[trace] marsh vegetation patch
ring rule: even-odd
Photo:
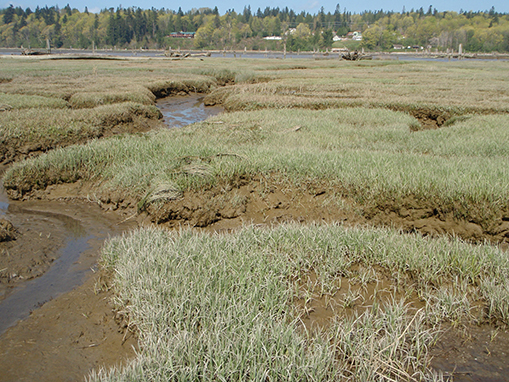
[[[14,161],[36,156],[53,149],[81,143],[85,143],[93,139],[125,132],[141,132],[149,130],[154,127],[161,115],[158,109],[153,106],[147,106],[130,103],[123,103],[114,105],[102,106],[92,109],[73,110],[58,108],[38,108],[14,109],[0,114],[0,124],[2,128],[0,132],[0,162],[5,165]]]
[[[373,376],[442,379],[429,370],[428,347],[437,340],[439,324],[446,322],[456,325],[490,321],[505,322],[507,305],[497,298],[492,283],[504,283],[507,261],[503,251],[490,246],[473,247],[458,240],[439,239],[431,241],[415,235],[400,235],[397,231],[352,228],[336,225],[285,224],[269,229],[246,227],[226,235],[211,235],[185,230],[178,233],[152,229],[141,230],[123,238],[110,241],[105,249],[103,260],[107,269],[116,270],[120,307],[129,301],[129,320],[145,334],[136,364],[117,372],[116,378],[132,378],[140,370],[154,367],[154,356],[167,366],[157,369],[161,374],[198,375],[211,366],[215,373],[238,373],[251,380],[253,373],[268,373],[277,379],[293,380],[293,375],[324,380],[338,379],[354,376],[355,380],[368,380]],[[280,345],[286,355],[278,358],[248,357],[236,358],[238,354],[258,354],[257,346],[265,348],[268,354],[279,354]],[[193,361],[193,370],[179,368],[182,358]],[[110,376],[100,372],[96,380],[109,380]],[[297,370],[293,369],[294,362],[304,362]],[[165,283],[154,282],[163,274]],[[161,325],[151,325],[154,316]],[[225,342],[217,342],[218,332]],[[292,377],[287,378],[287,371],[292,369]]]

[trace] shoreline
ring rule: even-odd
[[[0,48],[0,58],[13,57],[26,57],[60,59],[109,59],[113,60],[132,59],[155,59],[180,60],[184,58],[241,58],[246,55],[250,58],[281,58],[285,59],[300,58],[332,58],[341,57],[342,51],[306,51],[299,52],[268,50],[218,50],[170,49],[97,49],[93,50],[83,49],[56,48],[47,53],[46,49],[42,48],[33,49],[34,55],[22,55],[22,48]],[[375,59],[425,59],[429,60],[438,59],[500,60],[509,60],[509,53],[500,53],[496,52],[488,53],[465,53],[460,54],[456,52],[398,52],[394,51],[382,52],[367,52],[363,53]],[[181,56],[177,57],[169,56],[168,52],[188,53],[189,57]]]

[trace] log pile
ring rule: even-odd
[[[356,61],[366,59],[371,59],[371,56],[366,56],[365,54],[361,53],[360,53],[356,50],[352,52],[343,53],[341,56],[343,60]]]

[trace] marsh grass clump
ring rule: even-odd
[[[498,95],[506,89],[507,78],[499,74],[507,65],[502,63],[494,66],[492,74],[480,73],[478,63],[460,63],[438,69],[434,63],[401,62],[397,63],[368,63],[361,65],[347,65],[343,62],[332,65],[309,66],[304,70],[286,70],[283,65],[276,67],[264,67],[264,73],[274,76],[265,83],[244,84],[211,94],[210,98],[214,98],[223,102],[226,109],[231,111],[248,110],[258,110],[268,108],[303,108],[317,110],[332,108],[367,106],[405,112],[419,119],[422,128],[436,128],[444,125],[449,119],[472,113],[486,114],[509,113],[507,103]],[[427,70],[428,75],[421,77],[420,72]]]
[[[189,78],[178,78],[162,80],[153,81],[146,85],[148,90],[154,94],[158,99],[177,94],[200,93],[208,93],[212,87],[216,86],[217,84],[216,80],[208,76],[202,76],[196,75]]]
[[[148,205],[157,202],[166,202],[178,199],[182,197],[182,193],[178,186],[174,182],[170,182],[158,181],[154,187],[149,190],[145,196],[138,203],[137,208],[138,212],[144,211]]]
[[[360,315],[349,318],[336,317],[329,329],[329,334],[337,355],[342,361],[350,365],[351,380],[358,381],[409,380],[433,380],[433,374],[426,370],[428,351],[427,346],[433,343],[436,337],[436,332],[425,325],[424,315],[421,310],[410,315],[408,309],[403,302],[396,302],[388,305],[376,306]]]
[[[319,289],[321,269],[328,269],[332,279],[343,277],[345,264],[357,264],[367,268],[375,266],[394,271],[401,267],[404,260],[403,272],[423,274],[423,281],[431,285],[437,277],[456,277],[471,288],[477,284],[468,282],[470,276],[453,267],[445,270],[444,263],[435,261],[435,254],[450,256],[444,261],[453,264],[452,253],[467,257],[473,247],[458,241],[430,240],[414,235],[404,236],[393,230],[349,229],[339,226],[305,226],[293,224],[267,229],[245,227],[235,233],[223,235],[208,235],[190,231],[170,232],[153,228],[141,230],[109,241],[103,251],[102,266],[114,275],[113,286],[117,294],[116,304],[127,312],[132,326],[138,328],[140,339],[140,354],[129,366],[93,374],[93,380],[219,380],[233,376],[245,380],[259,380],[260,376],[277,380],[307,380],[322,381],[349,378],[356,381],[375,380],[441,380],[440,376],[430,372],[428,351],[436,340],[442,320],[430,321],[424,308],[412,308],[405,299],[374,300],[371,307],[349,316],[333,313],[326,327],[316,330],[302,327],[302,312],[294,307],[296,295],[295,281],[303,288]],[[501,262],[502,252],[493,247],[481,245],[476,247],[479,267],[489,273],[497,256],[496,266],[507,276],[508,268]],[[309,272],[316,273],[316,278],[309,279]]]
[[[46,97],[40,96],[32,96],[13,94],[0,93],[0,105],[4,105],[5,110],[19,109],[42,108],[67,109],[69,105],[65,100],[57,98]]]
[[[214,68],[212,69],[204,70],[200,73],[203,75],[214,77],[217,81],[219,85],[223,86],[228,84],[232,84],[236,82],[236,72],[228,68]]]
[[[74,108],[92,108],[97,106],[104,105],[127,102],[131,102],[146,105],[153,105],[156,97],[151,91],[144,87],[138,86],[127,90],[93,91],[85,91],[73,94],[69,100],[69,104]]]
[[[307,380],[322,381],[349,378],[355,381],[378,380],[442,380],[429,370],[429,351],[437,339],[442,322],[467,323],[474,303],[484,305],[479,322],[509,323],[494,306],[507,297],[507,290],[492,288],[509,275],[507,255],[501,250],[489,245],[472,246],[457,240],[444,239],[433,240],[388,229],[346,228],[339,225],[305,225],[291,224],[264,229],[247,226],[232,234],[210,235],[188,230],[173,233],[155,228],[143,229],[109,241],[103,249],[102,266],[112,274],[117,306],[127,312],[132,326],[138,329],[140,341],[140,354],[129,366],[93,374],[93,380],[220,380],[229,376],[244,380],[259,380],[260,376],[277,380]],[[373,282],[374,268],[406,283],[404,287],[413,289],[423,296],[424,307],[416,308],[410,295],[382,299],[382,292],[370,297],[369,305],[346,314],[333,305],[326,306],[328,318],[322,327],[308,327],[302,323],[311,312],[298,308],[295,304],[300,298],[317,299],[317,291],[331,290],[330,299],[338,293],[326,285],[337,284],[354,269],[361,273],[371,269],[368,283]],[[355,297],[354,305],[365,305],[365,300]],[[488,278],[495,281],[491,284],[484,284]],[[449,280],[456,280],[452,289]]]
[[[153,106],[148,106],[132,103],[124,103],[97,107],[92,109],[80,109],[76,110],[45,108],[16,109],[0,113],[0,139],[2,144],[0,148],[0,161],[11,160],[19,155],[26,155],[32,152],[43,151],[54,148],[61,147],[85,141],[105,135],[114,127],[128,124],[137,123],[139,118],[146,120],[158,120],[161,116],[160,111]]]

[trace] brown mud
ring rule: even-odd
[[[0,338],[0,380],[4,382],[30,381],[80,381],[92,371],[103,367],[110,368],[134,357],[137,340],[127,329],[126,324],[122,322],[121,317],[115,314],[111,303],[112,293],[103,291],[94,292],[97,276],[89,277],[82,286],[48,302],[38,309],[34,310],[28,319],[23,320],[3,334]]]
[[[298,283],[299,296],[294,303],[300,318],[302,328],[307,332],[327,330],[335,316],[348,317],[356,317],[372,309],[375,304],[379,306],[394,301],[403,301],[411,314],[425,308],[425,302],[417,296],[416,291],[406,285],[396,285],[384,269],[377,267],[365,268],[355,264],[347,270],[334,287],[332,293],[324,292],[318,285],[315,272],[311,272]],[[509,380],[509,365],[507,361],[509,354],[509,330],[489,325],[460,324],[455,326],[446,323],[442,325],[436,344],[429,349],[431,358],[430,369],[444,375],[444,381],[467,382],[492,382]],[[481,313],[471,311],[475,315]]]
[[[445,381],[464,382],[496,382],[509,380],[509,338],[509,330],[486,325],[478,326],[470,325],[456,328],[449,326],[444,326],[444,331],[436,345],[430,349],[432,357],[431,365],[432,369],[443,372]]]
[[[125,219],[118,214],[103,211],[97,204],[86,201],[30,201],[22,203],[12,202],[7,203],[2,200],[1,206],[4,219],[12,223],[16,231],[14,240],[0,242],[0,348],[0,381],[56,381],[81,380],[93,370],[103,366],[110,367],[134,356],[133,348],[137,341],[111,303],[112,293],[104,287],[105,283],[97,271],[97,258],[101,245],[110,234],[119,234],[124,231],[138,226],[136,221],[121,222]]]
[[[300,321],[307,331],[327,329],[334,317],[356,317],[367,311],[373,310],[373,307],[377,305],[381,307],[394,301],[404,301],[410,311],[415,312],[424,307],[424,301],[418,298],[416,291],[395,283],[382,267],[366,267],[358,265],[353,265],[340,277],[336,279],[335,285],[327,287],[331,290],[323,290],[317,281],[316,275],[313,271],[301,279],[306,280],[305,284],[301,281],[295,290],[299,290],[299,295],[294,303],[300,315]]]
[[[425,236],[436,237],[446,235],[457,237],[473,243],[491,242],[505,248],[509,248],[509,211],[502,210],[488,221],[472,207],[468,218],[462,217],[461,207],[455,210],[454,206],[443,207],[435,205],[431,202],[410,197],[400,201],[388,201],[382,204],[373,203],[359,204],[353,198],[345,197],[343,189],[318,182],[308,182],[298,185],[293,185],[269,176],[256,176],[250,179],[240,178],[231,183],[218,184],[198,191],[185,191],[180,199],[164,202],[157,202],[144,206],[144,218],[150,222],[170,228],[185,226],[203,228],[213,231],[236,228],[244,224],[271,224],[295,221],[300,222],[340,222],[344,224],[394,227],[405,232],[417,232]],[[93,186],[79,182],[74,184],[54,185],[44,190],[35,190],[23,197],[53,200],[65,195],[80,198],[87,198]],[[96,192],[95,196],[104,208],[124,211],[128,214],[135,215],[137,201],[126,199],[114,193],[102,194]]]

